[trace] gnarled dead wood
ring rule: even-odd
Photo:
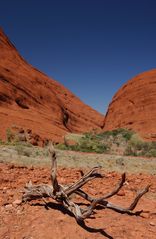
[[[32,185],[32,183],[28,183],[25,188],[24,195],[23,193],[22,200],[23,202],[30,201],[36,199],[43,199],[46,204],[45,198],[51,198],[63,204],[64,207],[72,213],[78,222],[80,222],[89,217],[90,217],[98,203],[103,209],[108,208],[116,211],[120,213],[126,213],[130,215],[140,215],[144,210],[133,212],[136,206],[142,196],[149,191],[150,185],[138,192],[132,203],[131,203],[129,207],[125,208],[111,203],[105,200],[117,194],[123,186],[126,179],[125,172],[122,176],[121,179],[113,191],[99,198],[94,198],[90,196],[80,188],[84,185],[89,181],[100,177],[100,178],[104,177],[98,171],[100,167],[95,167],[86,174],[81,177],[78,181],[70,185],[62,185],[58,183],[57,176],[57,160],[55,151],[52,143],[49,147],[49,151],[52,163],[51,170],[51,185],[42,184],[40,185]],[[72,201],[69,196],[73,194],[74,192],[91,203],[83,209],[77,204]]]

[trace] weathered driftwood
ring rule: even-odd
[[[36,199],[43,199],[46,204],[46,198],[51,198],[62,204],[68,210],[74,215],[76,219],[79,223],[90,216],[97,205],[98,204],[102,206],[102,208],[108,208],[116,211],[120,213],[126,213],[130,215],[140,215],[144,210],[138,211],[133,212],[138,202],[143,195],[148,192],[150,185],[149,185],[142,190],[138,192],[136,196],[130,206],[126,208],[121,207],[117,205],[111,203],[106,200],[111,197],[118,193],[125,183],[126,177],[125,172],[122,176],[121,179],[115,189],[111,192],[99,198],[94,198],[90,196],[80,188],[92,179],[104,177],[98,172],[99,167],[95,167],[90,171],[86,174],[81,177],[78,181],[70,185],[62,185],[58,183],[56,172],[57,174],[57,163],[56,154],[52,143],[49,147],[49,151],[51,159],[52,164],[51,169],[51,185],[42,184],[40,185],[32,185],[32,183],[28,183],[25,188],[24,193],[22,197],[22,202],[30,201]],[[90,205],[82,208],[71,200],[70,197],[73,193],[77,194],[83,198],[90,202]]]

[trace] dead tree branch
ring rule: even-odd
[[[89,195],[81,189],[87,182],[96,178],[103,177],[98,171],[100,167],[95,167],[86,174],[81,177],[78,181],[70,185],[62,185],[58,183],[57,176],[57,160],[55,151],[52,143],[49,147],[49,152],[51,159],[51,185],[42,184],[40,185],[34,185],[30,182],[26,185],[24,193],[22,197],[22,202],[30,201],[37,199],[42,199],[46,203],[45,198],[51,198],[55,200],[60,203],[62,203],[64,207],[72,213],[78,222],[80,222],[87,218],[91,216],[94,210],[98,204],[102,206],[102,208],[106,208],[114,210],[120,213],[126,213],[130,215],[140,215],[144,210],[133,212],[140,199],[143,195],[149,191],[150,185],[146,186],[143,190],[139,191],[130,206],[126,208],[120,207],[122,206],[115,205],[105,200],[117,194],[124,185],[126,178],[125,172],[122,176],[119,182],[113,191],[99,198],[94,198]],[[90,202],[90,205],[82,208],[77,204],[72,201],[69,196],[73,194],[75,193],[86,200]]]

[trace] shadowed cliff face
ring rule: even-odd
[[[111,130],[117,128],[121,128],[125,127],[126,128],[131,129],[139,133],[143,138],[152,140],[156,140],[156,69],[140,74],[126,83],[115,95],[112,100],[109,106],[104,122],[104,130]]]
[[[0,32],[0,138],[4,139],[6,134],[6,129],[12,126],[12,125],[30,129],[41,137],[47,139],[51,139],[56,142],[62,141],[63,136],[68,132],[85,132],[95,128],[100,128],[102,124],[103,119],[102,115],[83,103],[80,99],[73,94],[67,89],[56,81],[48,77],[27,63],[19,54],[16,49],[1,29]]]

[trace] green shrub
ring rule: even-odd
[[[57,148],[65,150],[70,150],[86,152],[106,153],[110,151],[111,149],[112,142],[116,144],[119,148],[120,144],[120,140],[121,141],[127,142],[131,138],[134,133],[133,132],[126,129],[115,129],[117,130],[103,132],[101,133],[96,134],[95,132],[90,132],[84,133],[84,135],[80,137],[79,138],[79,139],[75,145],[61,144],[58,145]]]
[[[6,130],[6,134],[7,142],[10,143],[14,140],[14,135],[10,128],[7,128]]]
[[[124,153],[124,155],[129,156],[137,156],[137,153],[135,149],[130,145],[128,145],[125,150]]]
[[[61,144],[57,145],[57,148],[64,150],[69,150],[85,152],[90,152],[103,153],[107,151],[108,150],[108,146],[102,143],[96,139],[92,133],[85,133],[83,137],[81,137],[81,138],[77,144],[73,145],[69,145]]]
[[[31,149],[27,148],[24,144],[20,144],[18,142],[15,146],[15,148],[19,156],[20,155],[30,157],[31,155]]]
[[[96,135],[101,138],[107,138],[111,136],[114,138],[120,135],[127,141],[131,139],[131,138],[134,133],[134,132],[127,129],[122,128],[118,128],[120,129],[116,129],[111,131],[106,131]]]
[[[1,138],[0,140],[0,145],[3,145],[4,143]]]
[[[155,157],[156,157],[156,142],[147,142],[143,141],[141,137],[137,134],[134,132],[127,129],[124,129],[120,128],[122,129],[111,130],[113,131],[108,131],[96,134],[95,132],[88,132],[83,135],[75,135],[78,139],[75,143],[74,145],[62,144],[60,144],[56,147],[63,150],[69,150],[85,152],[105,153],[118,154],[118,152],[122,155],[140,156]],[[72,138],[72,134],[70,137]]]
[[[130,140],[125,150],[125,155],[139,156],[156,157],[156,142],[146,142],[141,139],[137,134],[134,134]]]
[[[61,150],[69,150],[69,146],[67,146],[64,144],[59,144],[55,146],[57,148]]]
[[[149,157],[156,157],[156,148],[154,149],[150,149],[150,151],[146,153],[146,156]]]

